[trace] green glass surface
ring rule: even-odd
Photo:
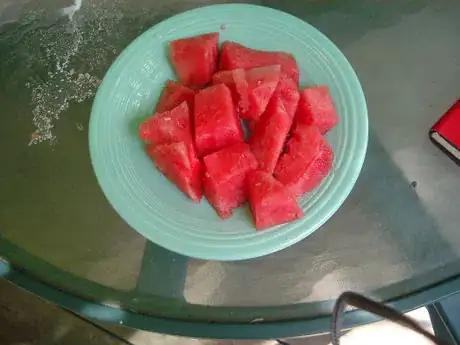
[[[459,168],[428,141],[428,129],[460,95],[459,3],[455,1],[432,2],[423,0],[390,2],[374,1],[256,1],[252,3],[281,10],[302,19],[326,35],[344,54],[355,70],[366,96],[369,118],[369,145],[362,171],[352,192],[339,210],[314,234],[286,249],[257,259],[235,262],[221,262],[190,259],[154,246],[126,224],[111,207],[98,184],[91,165],[88,142],[88,127],[92,103],[96,90],[109,67],[128,44],[155,24],[184,11],[213,3],[209,1],[84,1],[71,19],[59,10],[69,5],[66,1],[46,0],[42,1],[5,1],[0,8],[0,144],[2,155],[0,174],[0,257],[36,279],[56,288],[56,295],[68,292],[87,301],[120,307],[136,315],[163,317],[168,320],[190,320],[201,324],[231,322],[248,324],[255,319],[274,322],[303,318],[313,326],[329,314],[332,300],[344,289],[356,290],[379,300],[397,300],[459,275],[460,234],[458,230],[458,205],[460,201]],[[80,313],[94,316],[93,309],[81,306]],[[5,266],[1,272],[11,279],[15,277]],[[155,329],[155,323],[146,322],[141,327]],[[442,292],[453,293],[451,285]],[[425,295],[420,303],[431,299]]]

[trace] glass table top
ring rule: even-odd
[[[237,262],[209,262],[186,258],[149,243],[118,216],[106,200],[93,174],[88,151],[88,124],[92,100],[106,70],[126,45],[142,32],[163,19],[187,9],[224,1],[78,0],[74,3],[63,0],[21,1],[5,0],[0,5],[0,144],[2,156],[0,174],[0,257],[44,283],[96,303],[120,307],[139,314],[207,322],[235,321],[243,323],[287,320],[294,318],[314,318],[329,314],[332,300],[345,290],[353,290],[381,300],[394,300],[460,274],[460,251],[459,212],[460,198],[459,167],[428,141],[428,129],[460,95],[459,1],[434,2],[426,0],[389,2],[377,1],[256,1],[252,3],[283,10],[309,22],[333,40],[349,59],[360,79],[368,102],[370,126],[370,141],[364,168],[353,191],[339,211],[321,228],[303,241],[281,252],[257,259]]]

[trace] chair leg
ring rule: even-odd
[[[433,304],[426,307],[429,313],[435,335],[439,338],[453,345],[459,345],[458,336],[458,332],[454,329],[456,328],[460,330],[460,323],[456,325],[451,321],[454,321],[449,315],[446,311],[441,302],[437,302]],[[460,321],[460,308],[458,308],[459,312],[456,318]]]

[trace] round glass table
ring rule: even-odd
[[[353,191],[339,211],[319,230],[301,242],[281,252],[257,259],[237,262],[213,262],[191,259],[165,250],[147,241],[121,220],[104,197],[93,173],[88,152],[88,122],[94,94],[109,65],[127,44],[152,25],[176,13],[213,2],[204,0],[162,1],[130,0],[77,0],[73,3],[62,0],[6,0],[0,6],[0,138],[1,156],[0,181],[0,275],[31,292],[87,317],[153,331],[197,337],[222,338],[268,338],[297,336],[327,331],[333,301],[343,290],[353,290],[390,304],[401,310],[410,310],[460,290],[459,167],[430,143],[427,133],[430,127],[460,95],[459,1],[402,0],[397,2],[345,0],[329,1],[260,0],[253,3],[279,9],[297,16],[318,28],[339,46],[355,68],[367,98],[370,121],[370,141],[364,168]],[[351,326],[370,321],[369,315],[353,311],[347,314],[346,325]]]

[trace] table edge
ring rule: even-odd
[[[73,293],[59,289],[37,279],[25,271],[17,269],[6,260],[0,260],[0,276],[20,287],[62,307],[88,318],[101,322],[116,323],[133,328],[180,336],[213,338],[218,339],[266,339],[295,337],[326,333],[330,331],[330,316],[311,318],[252,323],[224,322],[200,322],[166,318],[136,313],[132,311],[90,301]],[[460,290],[460,275],[456,275],[431,286],[424,290],[416,291],[389,301],[384,301],[389,305],[403,312],[409,311],[423,306],[453,294]],[[344,320],[344,328],[350,328],[376,321],[380,319],[363,311],[353,311],[347,313]]]

